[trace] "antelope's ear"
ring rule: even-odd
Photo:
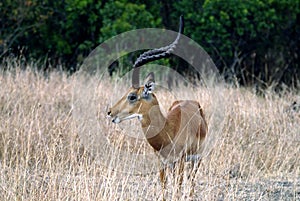
[[[152,93],[153,89],[154,91],[155,82],[154,77],[154,73],[152,72],[150,73],[149,73],[145,80],[144,88],[143,92],[143,96],[144,98],[148,97],[149,94]]]
[[[145,79],[145,85],[150,82],[151,82],[155,83],[154,74],[153,72],[150,72]]]

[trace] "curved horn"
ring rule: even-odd
[[[145,52],[138,57],[133,66],[132,83],[133,88],[139,88],[139,71],[141,66],[152,61],[158,60],[162,58],[166,58],[170,56],[173,51],[176,47],[180,38],[181,34],[183,34],[184,26],[184,21],[183,16],[180,16],[180,20],[179,31],[176,38],[174,42],[169,45],[164,47],[158,48],[151,50]]]

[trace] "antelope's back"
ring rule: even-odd
[[[176,149],[182,150],[187,154],[195,154],[201,152],[203,147],[202,145],[206,136],[208,130],[207,125],[203,111],[199,103],[195,101],[189,100],[180,100],[174,102],[170,108],[167,116],[175,116],[180,119],[176,129],[177,130],[176,135],[174,139],[174,143],[176,144]]]

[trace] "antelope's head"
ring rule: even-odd
[[[132,81],[132,85],[122,98],[112,107],[108,110],[108,117],[112,118],[112,123],[119,123],[125,120],[131,119],[136,117],[140,120],[142,120],[144,115],[149,111],[152,106],[158,105],[158,101],[153,93],[155,82],[153,73],[151,73],[146,77],[144,85],[140,87],[139,80],[139,75],[140,67],[145,64],[149,62],[163,58],[169,57],[176,47],[180,38],[180,36],[183,32],[183,18],[181,15],[180,20],[179,32],[174,42],[167,46],[145,52],[140,55],[134,64],[133,68]]]
[[[144,86],[136,87],[130,87],[130,88],[125,94],[114,106],[110,108],[108,112],[108,116],[112,118],[112,122],[115,123],[119,123],[122,121],[134,118],[136,117],[140,120],[142,120],[143,116],[144,116],[146,111],[150,111],[148,110],[154,105],[158,105],[157,99],[156,98],[154,94],[152,93],[154,89],[154,75],[155,74],[151,73],[146,78]]]

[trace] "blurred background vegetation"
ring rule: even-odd
[[[249,86],[257,85],[261,87],[276,86],[299,87],[300,65],[299,55],[300,39],[300,15],[299,0],[201,0],[197,1],[185,0],[161,0],[157,1],[151,0],[121,0],[117,1],[107,0],[98,1],[94,0],[2,0],[0,4],[0,56],[2,67],[7,57],[22,58],[25,62],[32,61],[43,61],[42,70],[61,68],[70,72],[77,70],[80,64],[89,53],[102,42],[119,33],[139,28],[165,28],[177,31],[179,15],[185,15],[185,30],[184,34],[191,38],[201,45],[212,58],[220,71],[228,81],[234,81],[239,84]],[[185,63],[173,59],[172,66],[176,66],[180,73],[187,73]]]

